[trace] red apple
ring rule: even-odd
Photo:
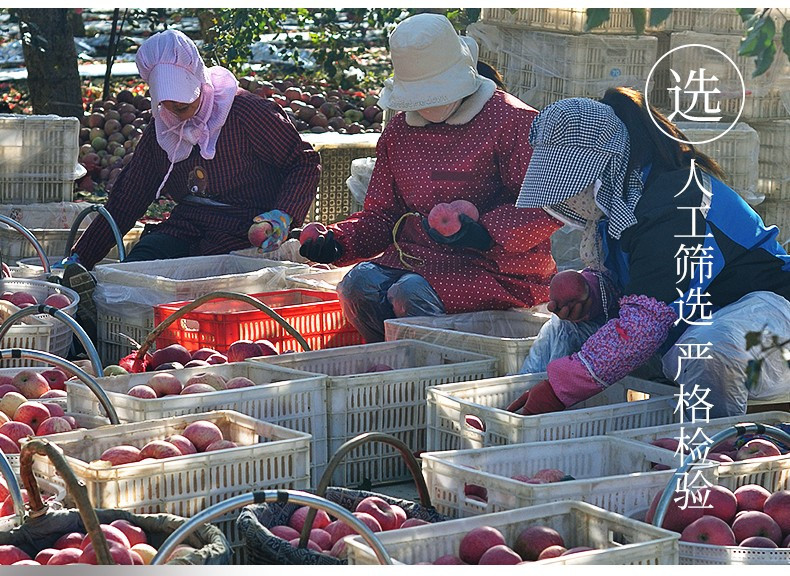
[[[13,441],[18,445],[20,444],[19,440],[35,434],[32,428],[27,423],[15,421],[11,421],[0,425],[0,434],[4,435]]]
[[[270,235],[272,231],[272,225],[268,222],[265,221],[261,222],[255,222],[248,228],[248,239],[251,245],[259,248]]]
[[[765,458],[782,455],[777,446],[770,441],[759,438],[755,438],[747,442],[737,451],[735,460],[740,461],[755,458]]]
[[[479,560],[487,550],[495,546],[506,544],[505,539],[501,532],[496,528],[488,526],[481,526],[472,529],[463,537],[459,545],[459,556],[461,560],[468,564],[478,564]]]
[[[375,533],[382,531],[380,523],[374,517],[367,513],[361,512],[353,512],[352,514],[358,519],[362,522],[367,525],[370,530]]]
[[[63,418],[66,416],[62,406],[53,402],[41,402],[49,411],[51,417],[59,417]],[[63,391],[56,390],[50,392],[61,392]]]
[[[206,361],[209,365],[213,365],[224,364],[228,362],[228,360],[226,356],[217,352],[216,354],[213,354],[206,359]]]
[[[183,430],[182,435],[192,442],[199,452],[203,452],[212,443],[223,439],[222,431],[213,423],[208,421],[200,420],[191,423]]]
[[[388,502],[377,496],[372,496],[362,499],[356,507],[356,511],[371,514],[379,523],[383,531],[391,530],[397,527],[397,519],[394,512]]]
[[[396,504],[391,504],[391,507],[396,517],[396,528],[400,528],[407,519],[407,515],[404,509]]]
[[[71,304],[71,300],[65,294],[59,293],[52,293],[44,300],[43,304],[49,306],[59,309],[62,309],[67,307]]]
[[[261,356],[275,356],[279,354],[277,348],[271,341],[264,339],[260,339],[253,342],[258,345],[261,351]]]
[[[144,399],[155,399],[158,397],[157,393],[154,389],[149,386],[145,385],[138,385],[131,388],[127,393],[128,395],[139,398]]]
[[[535,526],[530,526],[522,530],[518,535],[514,543],[513,548],[524,561],[532,561],[537,560],[542,551],[550,546],[566,546],[563,537],[555,530],[547,526],[539,525]]]
[[[207,358],[214,354],[216,354],[219,352],[217,350],[210,348],[205,347],[197,350],[191,353],[191,360],[207,360]]]
[[[59,552],[59,549],[53,548],[45,548],[40,551],[36,554],[35,559],[38,563],[42,565],[46,565],[53,555]]]
[[[577,271],[571,270],[564,270],[556,274],[551,280],[549,290],[549,299],[557,303],[558,308],[578,302],[583,301],[588,297],[589,291],[589,287],[583,275]]]
[[[255,383],[250,379],[246,377],[242,376],[238,376],[230,379],[225,384],[227,389],[235,389],[255,386]]]
[[[300,533],[303,529],[304,523],[310,508],[306,506],[301,506],[292,513],[288,521],[288,526]],[[322,510],[317,510],[311,529],[324,529],[329,525],[331,521],[327,513]],[[352,531],[349,533],[356,533]]]
[[[217,392],[217,389],[208,384],[204,383],[194,383],[196,384],[187,385],[181,390],[180,395],[200,394],[205,393],[210,393]]]
[[[782,529],[771,516],[764,512],[754,511],[745,511],[738,514],[732,524],[732,528],[737,542],[739,543],[752,536],[763,536],[768,538],[778,544],[782,541]]]
[[[308,224],[302,228],[299,239],[302,244],[308,241],[313,241],[327,232],[327,228],[319,222],[314,222]]]
[[[733,546],[737,544],[733,531],[727,523],[721,519],[715,516],[704,516],[689,524],[681,533],[680,540],[686,542],[708,544],[726,546]]]
[[[281,525],[276,525],[268,529],[274,534],[274,535],[284,540],[289,541],[295,538],[300,537],[300,533],[294,529],[289,526]]]
[[[51,557],[47,564],[48,565],[69,565],[78,563],[83,552],[79,547],[67,547],[61,549]]]
[[[680,441],[674,438],[662,437],[654,440],[650,442],[652,445],[670,450],[674,452],[676,451]]]
[[[779,526],[784,534],[790,534],[790,490],[781,490],[770,495],[763,505],[763,512],[772,518]]]
[[[14,420],[25,423],[32,428],[35,432],[43,421],[51,417],[49,410],[42,403],[34,401],[29,401],[20,405],[17,409],[14,415]]]
[[[506,545],[497,545],[490,548],[483,553],[478,562],[479,565],[515,565],[521,563],[521,557],[509,547]]]
[[[63,535],[58,538],[52,546],[57,549],[76,548],[80,549],[83,540],[86,534],[79,532],[71,532]]]
[[[17,454],[20,452],[20,448],[18,444],[13,440],[8,437],[4,434],[0,433],[0,451],[4,454]]]
[[[250,340],[241,339],[234,342],[229,346],[227,353],[227,358],[228,362],[237,362],[245,360],[247,358],[262,356],[263,352],[259,345]]]
[[[399,528],[403,529],[418,526],[430,524],[431,523],[427,521],[419,518],[407,518],[400,526]]]
[[[428,225],[442,236],[451,236],[456,233],[461,229],[461,224],[458,211],[448,203],[441,203],[434,206],[429,213],[428,218]]]
[[[133,547],[138,544],[147,544],[148,540],[145,531],[141,528],[124,519],[117,519],[109,524],[121,531],[127,538],[131,547]]]
[[[5,499],[0,506],[0,517],[5,517],[15,514],[14,503],[10,495]],[[21,489],[20,491],[22,495],[23,503],[28,505],[29,501],[28,493],[26,489]]]
[[[152,440],[143,446],[140,452],[141,459],[150,458],[161,459],[181,456],[182,454],[179,448],[169,442],[162,440]]]
[[[2,398],[6,393],[11,392],[15,392],[21,394],[18,388],[10,382],[6,383],[0,384],[0,398]]]
[[[0,545],[0,565],[4,565],[8,566],[22,560],[30,560],[30,556],[17,546],[5,544],[7,545]]]
[[[740,547],[763,548],[778,548],[777,544],[770,539],[762,536],[752,536],[742,541],[739,545]]]
[[[693,505],[691,495],[688,498],[688,505],[683,509],[680,508],[683,503],[684,494],[680,491],[676,491],[672,495],[661,527],[676,532],[680,533],[693,522],[703,516],[704,512],[702,508]],[[653,522],[653,516],[662,492],[658,492],[653,499],[646,515],[645,521],[651,525]]]
[[[323,550],[331,550],[331,535],[323,529],[314,528],[310,530],[309,540],[314,542]]]
[[[130,548],[130,544],[128,539],[123,532],[116,527],[108,524],[100,524],[100,528],[108,542],[111,541],[121,544],[127,548]],[[85,535],[80,545],[81,549],[85,550],[91,541],[89,535]]]
[[[62,369],[56,368],[50,368],[41,372],[41,374],[47,381],[50,389],[66,391],[65,381],[68,380],[68,376]]]
[[[110,554],[115,564],[122,565],[133,565],[134,563],[130,549],[117,541],[108,539],[107,543]],[[79,563],[86,564],[96,565],[97,561],[96,554],[93,548],[92,544],[88,544],[84,549],[82,554],[79,559]]]
[[[311,540],[308,540],[307,545],[307,549],[320,553],[324,551],[318,544]],[[295,538],[288,542],[292,547],[298,547],[301,538]]]
[[[156,392],[158,398],[168,395],[179,395],[183,387],[181,381],[171,373],[163,372],[152,375],[148,380],[147,385]]]
[[[439,557],[433,561],[432,565],[467,565],[462,559],[455,555],[451,554],[447,554]]]
[[[564,546],[560,545],[553,545],[544,549],[540,554],[537,559],[538,561],[561,556],[561,555],[568,550]]]
[[[197,453],[197,449],[191,441],[187,438],[182,435],[175,434],[164,439],[169,442],[178,448],[182,455],[194,454]]]
[[[177,344],[172,344],[155,351],[152,356],[151,364],[155,369],[164,364],[177,362],[183,365],[190,361],[192,359],[191,355],[184,346]]]
[[[706,506],[711,506],[703,509],[703,515],[715,516],[730,524],[734,518],[737,511],[737,499],[734,493],[725,487],[719,486],[711,486],[702,490],[707,492]]]
[[[72,430],[72,426],[65,418],[59,417],[50,417],[42,422],[37,428],[36,433],[38,436],[42,436],[67,432]]]
[[[737,488],[734,492],[736,498],[738,511],[749,510],[763,511],[763,507],[765,502],[771,494],[766,488],[757,484],[746,484]]]
[[[467,200],[460,199],[449,203],[452,208],[456,210],[460,214],[464,214],[474,221],[479,221],[479,212],[476,206]]]
[[[36,305],[37,301],[35,297],[31,294],[27,292],[23,291],[17,291],[10,294],[9,301],[15,305],[21,308],[25,305]]]
[[[211,443],[205,448],[204,452],[208,452],[233,448],[239,446],[234,442],[226,439],[222,439]]]
[[[133,446],[125,445],[119,445],[106,450],[101,454],[100,459],[110,462],[112,466],[116,466],[130,463],[139,462],[142,458],[139,449]]]
[[[13,384],[18,388],[22,395],[29,399],[36,399],[46,392],[50,389],[47,379],[39,372],[25,369],[18,372],[13,378]]]
[[[543,480],[547,483],[560,482],[566,475],[564,472],[558,469],[542,469],[535,473],[534,477],[538,479]]]

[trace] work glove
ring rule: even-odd
[[[292,220],[288,214],[279,210],[271,210],[255,217],[251,226],[248,232],[248,237],[252,245],[257,247],[264,252],[270,252],[276,250],[284,242],[287,237],[289,228]],[[269,225],[267,230],[265,224]]]
[[[449,236],[444,236],[429,225],[427,218],[423,218],[422,225],[427,234],[438,243],[453,246],[471,248],[482,251],[490,249],[492,242],[491,236],[485,228],[478,222],[464,214],[460,214],[459,217],[461,224],[460,230],[454,234]]]
[[[332,230],[328,230],[319,234],[317,238],[305,240],[302,244],[299,251],[300,255],[313,262],[328,264],[333,263],[341,257],[343,252],[343,248],[335,238]]]
[[[517,413],[525,415],[534,415],[561,411],[565,410],[565,406],[556,396],[549,380],[543,380],[530,389],[528,396],[522,408],[518,409]]]
[[[51,266],[51,268],[56,269],[64,269],[70,265],[75,264],[81,264],[80,259],[78,253],[74,253],[69,256],[64,258],[59,262]]]

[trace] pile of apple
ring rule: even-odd
[[[755,484],[746,484],[733,491],[721,486],[714,486],[701,488],[698,495],[705,498],[703,508],[700,503],[683,506],[685,497],[682,492],[673,494],[661,527],[680,533],[680,541],[713,545],[764,548],[790,548],[790,490],[783,490],[772,493],[762,486]],[[661,492],[654,497],[645,519],[648,524],[652,522]]]
[[[167,372],[154,374],[148,379],[147,384],[139,384],[130,388],[127,393],[131,396],[144,399],[153,399],[176,395],[183,395],[204,393],[255,386],[254,382],[248,378],[243,376],[234,377],[227,380],[221,375],[207,372],[196,374],[190,377],[183,383],[174,374]]]
[[[72,416],[65,414],[61,406],[54,402],[45,402],[49,399],[66,397],[65,386],[66,374],[57,367],[40,372],[24,368],[12,376],[0,375],[0,451],[6,454],[20,453],[20,440],[32,436],[40,436],[70,431],[78,426]]]
[[[119,445],[106,449],[101,455],[99,460],[107,462],[112,466],[141,462],[142,463],[168,458],[227,449],[237,447],[237,443],[223,438],[223,433],[217,425],[210,421],[200,420],[191,423],[185,427],[181,434],[174,434],[162,439],[153,440],[148,442],[141,448],[131,445]]]
[[[172,344],[147,354],[147,371],[180,369],[195,367],[203,367],[231,362],[239,362],[248,358],[274,355],[278,354],[277,347],[268,340],[262,339],[253,341],[244,339],[232,342],[225,354],[215,349],[207,347],[201,348],[192,352],[180,344]],[[125,359],[120,362],[120,366],[113,365],[114,369],[121,367],[114,373],[121,374],[128,372],[123,366]]]
[[[444,237],[449,237],[460,231],[462,225],[460,219],[460,215],[464,214],[474,221],[478,221],[479,217],[479,211],[472,203],[465,200],[456,200],[449,203],[440,203],[434,206],[430,211],[428,217],[428,225]]]
[[[93,101],[90,114],[86,113],[81,119],[79,161],[89,173],[78,182],[78,188],[87,192],[93,192],[95,184],[104,183],[111,186],[121,169],[131,161],[138,141],[151,118],[151,97],[134,94],[131,90],[123,89],[113,98]]]
[[[544,484],[572,480],[573,477],[558,469],[547,469],[538,470],[533,476],[518,474],[511,476],[511,479],[530,484]],[[468,499],[486,503],[488,496],[487,488],[479,485],[466,483],[464,486],[464,494]],[[466,418],[476,418],[468,416]]]
[[[51,547],[40,550],[33,559],[19,547],[12,545],[0,545],[0,565],[61,565],[82,564],[97,565],[97,558],[89,536],[80,532],[70,532],[57,539]],[[149,565],[158,551],[150,544],[145,531],[126,520],[120,519],[107,524],[101,524],[100,527],[105,536],[110,553],[116,565]],[[169,557],[168,561],[188,554],[196,549],[186,545],[181,545],[176,547]]]
[[[280,105],[299,132],[321,133],[333,131],[343,134],[355,134],[365,132],[380,132],[382,128],[383,112],[378,105],[378,98],[372,94],[359,98],[346,91],[311,85],[300,87],[291,79],[267,81],[251,77],[244,77],[239,80],[240,86]]]
[[[404,509],[377,496],[368,496],[358,503],[352,515],[362,522],[374,533],[407,528],[430,523],[418,518],[408,518]],[[317,510],[310,533],[307,548],[316,552],[325,553],[337,558],[344,558],[346,554],[344,537],[357,534],[351,526],[342,520],[333,520],[324,510]],[[305,505],[293,511],[287,525],[276,525],[269,529],[274,535],[289,542],[292,546],[297,547],[304,524],[310,508]]]
[[[432,562],[423,562],[419,564],[448,565],[510,565],[523,564],[589,551],[595,549],[585,546],[580,546],[568,548],[561,534],[549,526],[541,525],[534,525],[522,529],[511,546],[507,542],[500,530],[490,526],[480,526],[469,531],[460,542],[457,554],[449,554],[438,557]]]
[[[740,447],[736,448],[735,440],[731,439],[721,442],[707,453],[707,460],[729,463],[746,460],[779,456],[783,453],[778,446],[769,440],[761,438],[753,438]],[[649,442],[653,445],[677,452],[679,444],[678,438],[662,437]],[[667,470],[669,466],[654,463],[652,468],[658,470]]]
[[[15,306],[20,309],[41,304],[61,309],[71,305],[71,299],[63,293],[53,293],[47,296],[43,301],[39,302],[36,297],[28,292],[19,290],[14,292],[5,291],[0,294],[0,300],[6,300]]]

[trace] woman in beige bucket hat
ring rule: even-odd
[[[547,299],[549,278],[557,271],[550,250],[550,235],[562,224],[541,210],[514,207],[532,153],[527,139],[536,110],[496,87],[495,83],[476,72],[477,46],[472,38],[459,36],[446,16],[421,14],[403,20],[390,35],[389,45],[394,73],[382,89],[379,104],[398,112],[382,133],[377,146],[377,156],[363,210],[334,225],[316,239],[304,241],[301,253],[313,261],[346,265],[358,263],[337,286],[344,313],[369,342],[384,339],[383,321],[389,318],[533,306]],[[478,220],[462,215],[460,232],[444,237],[427,224],[426,217],[435,205],[461,199],[473,203],[479,212]],[[403,217],[414,212],[421,217]]]

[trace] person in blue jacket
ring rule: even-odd
[[[579,97],[561,100],[545,108],[534,121],[529,138],[534,151],[516,206],[541,208],[570,224],[583,228],[581,256],[598,275],[586,275],[590,289],[582,297],[595,299],[595,309],[578,318],[564,311],[542,328],[521,372],[548,371],[548,378],[509,408],[525,414],[556,411],[585,400],[636,369],[649,367],[651,358],[666,378],[681,384],[688,395],[687,414],[694,405],[707,408],[706,417],[745,414],[748,399],[785,400],[790,394],[790,368],[780,349],[747,348],[746,333],[755,332],[786,342],[790,336],[790,257],[777,241],[778,228],[765,226],[759,215],[722,181],[723,173],[715,162],[683,141],[684,135],[655,109],[649,110],[641,93],[628,88],[609,89],[600,101]],[[748,361],[763,357],[761,376],[755,383],[747,377]],[[568,333],[577,335],[577,345],[568,345]],[[560,310],[558,303],[549,302],[549,309]]]

